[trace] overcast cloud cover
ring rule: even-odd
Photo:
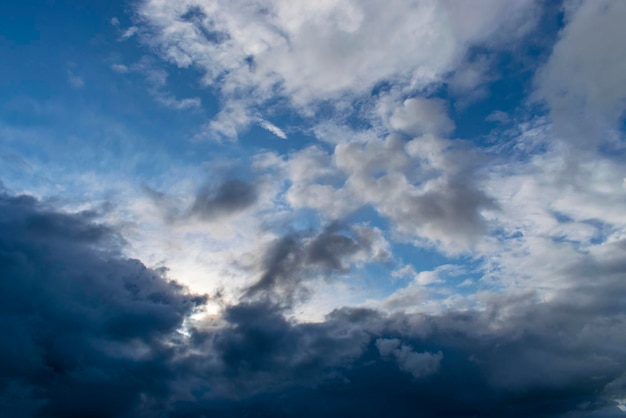
[[[620,0],[552,1],[510,0],[347,0],[301,1],[146,0],[77,2],[8,0],[0,10],[0,417],[117,417],[620,417],[626,414],[626,60],[626,3]]]

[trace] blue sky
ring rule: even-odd
[[[524,393],[541,393],[551,400],[559,390],[577,394],[544,416],[612,416],[624,410],[626,357],[619,353],[624,333],[624,311],[610,295],[623,295],[626,186],[625,144],[626,54],[623,44],[626,3],[619,1],[400,0],[391,2],[332,0],[318,2],[189,0],[73,1],[5,1],[0,7],[0,175],[4,199],[34,198],[22,216],[68,217],[86,228],[100,226],[121,239],[115,248],[116,271],[127,271],[126,260],[137,260],[163,282],[182,284],[187,295],[207,295],[199,306],[180,308],[181,322],[166,334],[203,335],[213,342],[198,348],[180,340],[191,359],[199,350],[212,359],[210,395],[198,395],[191,417],[219,405],[234,414],[244,413],[228,403],[239,378],[253,383],[238,396],[252,404],[275,405],[277,383],[263,375],[263,366],[234,378],[226,348],[257,357],[264,347],[233,348],[230,331],[266,326],[244,323],[250,311],[281,324],[289,338],[353,327],[368,336],[323,367],[340,375],[367,373],[356,366],[372,356],[420,388],[429,378],[446,387],[450,364],[483,355],[480,374],[486,390],[476,394],[477,404],[456,399],[472,416],[522,416],[538,409],[497,409]],[[292,358],[284,366],[294,386],[283,389],[295,412],[304,402],[296,391],[329,383],[319,368],[303,380]],[[457,317],[474,318],[466,341],[448,340],[443,329],[461,329]],[[527,360],[528,373],[512,368],[502,375],[498,362],[517,353]],[[167,416],[185,413],[181,393],[172,392]],[[516,335],[533,335],[543,341],[535,351],[517,339]],[[20,393],[42,388],[15,377]],[[139,404],[134,401],[112,415],[131,416]],[[554,354],[562,361],[550,372],[539,372]],[[522,323],[538,312],[545,313],[545,325]],[[492,343],[512,348],[506,355],[484,349]],[[374,319],[362,323],[345,312],[366,312]],[[430,337],[420,320],[440,324]],[[560,327],[567,346],[546,330]],[[435,404],[423,414],[450,415]],[[480,399],[489,399],[499,406],[479,409]],[[40,412],[13,405],[24,416]],[[600,331],[589,331],[584,324],[603,324]],[[194,394],[193,377],[182,384]],[[50,250],[65,263],[67,254]],[[50,393],[45,403],[61,402]]]

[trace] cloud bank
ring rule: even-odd
[[[286,318],[286,308],[267,298],[251,300],[245,294],[239,303],[225,307],[220,316],[194,322],[188,317],[206,301],[204,296],[193,295],[166,277],[164,272],[148,269],[138,261],[123,258],[119,251],[120,237],[91,213],[62,214],[30,197],[3,195],[0,203],[2,291],[0,319],[5,337],[0,345],[2,356],[2,409],[12,416],[238,416],[318,416],[322,413],[353,416],[489,416],[616,416],[615,399],[623,393],[626,358],[622,349],[626,332],[622,309],[626,268],[623,262],[626,245],[616,241],[602,258],[591,256],[566,270],[572,285],[547,302],[531,294],[486,297],[482,310],[451,311],[437,315],[387,314],[372,309],[346,308],[336,310],[319,323],[297,323]],[[342,269],[342,257],[352,257],[368,245],[331,228],[303,241],[287,236],[269,248],[263,261],[264,275],[248,292],[254,295],[302,282],[307,265],[329,270]]]

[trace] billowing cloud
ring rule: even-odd
[[[322,322],[313,324],[291,322],[284,319],[281,308],[265,303],[242,303],[224,312],[229,324],[223,329],[208,332],[197,329],[196,341],[208,352],[214,349],[213,374],[218,390],[235,398],[228,401],[207,393],[204,399],[181,403],[181,414],[195,412],[242,415],[251,409],[278,416],[316,416],[323,412],[333,415],[357,413],[364,416],[379,416],[382,411],[392,411],[397,416],[483,416],[487,417],[560,416],[619,416],[615,400],[621,399],[623,354],[621,349],[624,323],[616,309],[620,302],[605,294],[577,285],[551,302],[539,302],[532,294],[486,299],[482,311],[452,311],[439,315],[386,315],[370,310],[348,308],[335,311]],[[203,365],[201,355],[193,359]]]
[[[497,210],[497,204],[475,181],[477,164],[483,157],[461,141],[452,141],[429,135],[420,136],[408,141],[397,135],[391,135],[383,140],[373,139],[363,144],[355,142],[337,144],[331,157],[314,148],[304,150],[293,157],[289,162],[288,172],[292,177],[292,184],[287,194],[288,201],[295,207],[307,207],[314,208],[331,217],[339,217],[369,204],[382,215],[391,220],[394,228],[408,240],[441,247],[450,253],[461,252],[468,249],[487,232],[487,224],[482,214],[483,210]],[[317,164],[323,168],[310,169],[313,164]]]
[[[4,194],[0,197],[0,321],[3,337],[0,343],[0,386],[2,410],[9,416],[122,416],[135,408],[145,399],[157,400],[169,391],[170,380],[174,371],[168,366],[174,355],[170,342],[176,340],[185,319],[204,302],[204,298],[187,293],[183,287],[167,279],[164,272],[148,269],[139,261],[124,258],[120,252],[121,238],[112,230],[95,222],[95,213],[62,214],[28,196],[11,197]]]
[[[617,401],[622,400],[625,333],[620,294],[624,294],[624,243],[610,245],[603,254],[591,255],[566,271],[572,285],[546,302],[529,293],[512,296],[484,295],[482,310],[450,311],[436,315],[398,313],[391,315],[367,309],[347,308],[337,310],[318,323],[294,322],[286,317],[288,310],[267,299],[247,300],[225,307],[220,316],[193,322],[186,318],[207,299],[190,294],[159,272],[147,268],[137,261],[125,259],[119,254],[120,237],[108,227],[97,223],[94,213],[62,214],[28,196],[2,196],[0,208],[1,301],[0,319],[5,337],[1,345],[0,405],[13,416],[152,416],[165,413],[170,416],[244,416],[251,411],[276,416],[317,416],[321,414],[375,416],[390,410],[397,416],[535,416],[556,417],[568,413],[574,416],[611,416]],[[314,236],[281,240],[269,251],[265,266],[277,278],[265,288],[284,286],[287,275],[301,273],[309,266],[329,270],[344,269],[342,258],[352,257],[365,246],[339,229],[329,228]]]

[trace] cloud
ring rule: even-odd
[[[245,108],[252,114],[262,109],[260,105],[271,99],[286,98],[292,106],[306,114],[320,102],[331,103],[343,97],[367,94],[379,82],[392,81],[408,91],[416,91],[443,80],[459,66],[471,46],[483,45],[490,48],[501,48],[522,37],[532,28],[539,14],[531,1],[502,1],[484,0],[470,6],[453,2],[416,1],[397,7],[386,7],[374,1],[359,2],[342,0],[311,4],[247,1],[236,7],[226,1],[183,1],[172,4],[156,0],[140,2],[135,9],[142,42],[149,45],[164,59],[182,68],[195,67],[204,73],[203,82],[208,86],[217,88],[227,107],[234,101],[245,103]],[[234,132],[250,123],[250,118],[239,118]]]
[[[379,416],[384,411],[393,411],[394,416],[482,416],[486,417],[563,416],[619,416],[615,401],[623,396],[621,367],[626,359],[620,349],[624,337],[618,298],[612,298],[599,287],[589,289],[573,275],[575,285],[548,303],[540,301],[530,294],[513,297],[492,295],[484,300],[484,310],[449,311],[436,315],[398,313],[390,316],[373,310],[350,308],[336,310],[322,322],[310,324],[286,321],[282,308],[267,302],[244,303],[228,308],[224,315],[228,326],[211,331],[195,330],[202,351],[215,353],[211,376],[215,378],[213,388],[224,395],[212,395],[179,404],[179,415],[214,412],[218,416],[241,416],[251,409],[276,416],[318,416],[322,413],[333,416],[356,413],[360,416]],[[623,284],[603,276],[621,289]]]
[[[191,98],[177,99],[172,96],[164,94],[160,94],[156,96],[156,100],[163,105],[169,108],[180,110],[186,109],[197,108],[201,108],[201,99],[196,97]]]
[[[446,276],[450,277],[451,276],[460,275],[464,270],[458,266],[447,264],[439,266],[434,270],[428,270],[417,273],[412,265],[408,264],[392,272],[392,277],[397,278],[410,277],[417,284],[424,286],[443,282]]]
[[[265,129],[282,139],[287,139],[287,136],[285,132],[281,129],[275,125],[268,121],[264,120],[260,121],[260,126]]]
[[[145,56],[137,62],[129,66],[123,64],[117,63],[111,65],[111,69],[115,72],[119,74],[137,73],[143,76],[148,87],[149,93],[153,96],[154,100],[162,105],[171,109],[181,110],[197,108],[201,107],[202,103],[201,99],[197,97],[191,97],[179,99],[169,92],[167,88],[169,73],[160,67],[149,58]],[[125,34],[130,33],[132,37],[137,28],[130,28]],[[123,34],[122,39],[126,39]]]
[[[432,135],[420,136],[408,141],[395,133],[383,139],[373,138],[362,143],[354,142],[337,144],[332,155],[326,155],[318,149],[312,148],[300,152],[290,159],[288,170],[292,183],[287,193],[287,201],[295,208],[306,207],[316,209],[331,219],[343,216],[369,204],[381,215],[391,221],[392,229],[405,239],[424,245],[434,245],[450,253],[466,252],[487,233],[487,223],[482,213],[488,210],[498,210],[495,200],[484,192],[476,179],[479,163],[484,157],[464,142],[445,140]],[[317,164],[325,169],[309,169],[313,164]]]
[[[566,2],[565,13],[567,24],[562,31],[560,36],[545,67],[538,72],[536,77],[537,95],[546,101],[550,107],[551,116],[563,139],[587,147],[612,142],[609,131],[613,130],[624,116],[624,102],[626,98],[626,75],[623,70],[626,60],[623,53],[615,52],[624,50],[621,41],[625,34],[621,22],[626,10],[626,5],[620,1],[603,0],[591,2]]]
[[[164,273],[146,268],[140,261],[123,258],[120,252],[121,238],[110,228],[96,223],[95,214],[87,212],[72,214],[60,213],[28,196],[9,196],[3,193],[0,197],[0,320],[3,336],[0,346],[0,392],[3,411],[22,411],[25,416],[116,416],[128,413],[144,399],[156,399],[167,393],[172,371],[169,365],[173,355],[168,342],[175,340],[185,318],[204,302],[204,298],[188,294],[183,287],[165,278]]]
[[[67,74],[67,80],[71,87],[75,89],[79,89],[85,86],[84,78],[76,74],[72,71],[68,69]]]
[[[201,219],[210,220],[231,215],[246,209],[256,203],[257,199],[257,191],[255,185],[238,179],[232,179],[224,182],[215,189],[206,186],[197,194],[193,203],[190,209],[190,214],[200,217]]]
[[[191,202],[185,205],[184,200],[190,200],[180,196],[176,198],[165,193],[153,189],[146,185],[142,185],[142,190],[150,200],[162,214],[164,219],[168,223],[184,223],[193,218],[208,222],[231,217],[245,211],[258,203],[260,190],[257,184],[234,178],[222,181],[216,185],[209,182],[205,183],[191,198]]]
[[[452,76],[448,80],[447,84],[449,91],[455,96],[455,107],[459,110],[463,110],[472,103],[489,96],[489,83],[500,77],[500,75],[494,62],[494,57],[489,55],[478,55],[471,58],[467,56],[465,62],[459,65]]]
[[[445,102],[440,99],[411,98],[404,101],[403,105],[395,109],[390,119],[391,127],[412,136],[417,136],[425,134],[431,134],[439,136],[449,134],[454,128],[454,124],[447,115],[445,108]]]
[[[310,290],[306,287],[306,281],[321,273],[327,279],[336,274],[347,273],[355,262],[362,261],[384,261],[389,255],[386,242],[378,229],[362,226],[343,228],[339,223],[334,223],[317,233],[291,233],[277,239],[270,245],[263,256],[261,264],[261,277],[244,292],[246,297],[263,299],[268,298],[278,305],[290,307],[296,302],[308,298]]]
[[[444,311],[449,300],[440,300],[442,295],[450,296],[452,304],[456,309],[461,309],[462,305],[467,305],[468,301],[457,295],[451,296],[445,285],[450,286],[450,279],[461,276],[467,273],[466,269],[458,265],[444,264],[432,270],[425,270],[417,273],[412,265],[407,265],[392,272],[392,277],[397,278],[409,277],[411,281],[404,287],[398,289],[376,304],[381,309],[392,312],[404,312],[408,313],[423,312],[437,312]]]
[[[124,30],[124,31],[120,37],[120,40],[126,40],[137,34],[138,30],[138,28],[134,26],[132,26]]]
[[[507,160],[506,166],[493,167],[483,179],[483,186],[490,191],[500,209],[486,214],[490,225],[497,226],[499,232],[492,235],[490,244],[486,245],[479,251],[485,259],[485,277],[481,280],[485,285],[496,286],[506,292],[523,289],[535,291],[548,298],[571,283],[571,278],[563,272],[564,265],[579,262],[589,253],[603,253],[611,243],[623,239],[626,219],[618,208],[626,202],[621,184],[624,174],[624,166],[610,157],[576,152],[577,146],[570,147],[563,143],[539,142],[545,149],[539,153],[532,152],[529,157],[525,150],[519,158]],[[550,141],[550,135],[546,134],[542,124],[539,128],[530,125],[522,136],[514,141],[522,147],[539,138],[543,141]]]
[[[206,137],[220,141],[224,139],[232,140],[237,139],[238,131],[241,127],[248,126],[254,118],[252,116],[250,111],[245,103],[237,102],[231,102],[222,107],[218,114],[207,124],[202,132],[198,134],[198,139]]]
[[[130,70],[126,65],[122,64],[112,64],[111,67],[112,70],[118,73],[123,74],[128,73]]]
[[[615,401],[623,398],[623,370],[626,360],[622,347],[626,344],[621,295],[625,293],[624,241],[608,245],[564,269],[570,284],[546,301],[531,293],[512,295],[482,294],[481,309],[453,310],[434,315],[401,313],[389,314],[362,308],[337,309],[318,323],[298,323],[287,318],[285,308],[264,297],[224,306],[221,315],[194,322],[188,317],[207,299],[190,294],[159,272],[120,255],[121,238],[111,228],[98,223],[95,213],[60,213],[28,196],[4,196],[0,200],[0,323],[5,337],[0,344],[0,403],[5,411],[24,416],[43,415],[54,417],[91,416],[245,416],[250,410],[274,416],[346,416],[379,416],[384,410],[402,418],[412,416],[557,417],[569,413],[575,416],[611,416],[611,411],[619,412]],[[356,255],[370,250],[358,237],[358,229],[330,227],[316,234],[289,237],[275,242],[263,259],[264,277],[275,276],[261,285],[269,293],[306,279],[307,271],[341,272]]]
[[[11,416],[82,417],[296,416],[499,417],[610,417],[623,415],[626,396],[626,323],[623,312],[626,289],[626,169],[614,147],[620,143],[623,102],[619,22],[626,11],[618,2],[564,2],[564,28],[535,80],[535,95],[550,107],[550,118],[534,106],[509,107],[528,76],[527,66],[501,84],[515,84],[512,96],[503,95],[492,103],[507,111],[492,111],[486,101],[466,114],[462,108],[487,93],[497,65],[507,71],[514,44],[537,19],[531,15],[541,7],[525,1],[415,1],[394,5],[344,0],[304,3],[146,0],[135,4],[132,37],[177,66],[192,68],[217,95],[222,109],[199,135],[233,139],[244,126],[257,124],[282,138],[287,134],[265,118],[302,122],[325,144],[289,144],[291,152],[283,156],[267,151],[250,158],[252,170],[217,176],[198,188],[204,177],[189,167],[174,166],[152,179],[137,199],[136,186],[114,199],[121,208],[106,214],[132,242],[132,246],[95,211],[61,211],[50,203],[72,205],[59,197],[47,203],[25,196],[0,195],[0,410]],[[155,100],[173,108],[201,106],[199,99],[177,99],[168,93],[168,67],[145,58],[134,65],[113,67],[117,73],[142,72]],[[144,263],[182,266],[178,279],[210,289],[211,297],[192,294],[171,279],[165,268],[148,268]],[[474,129],[473,116],[495,130],[473,143],[452,137]],[[84,195],[92,196],[109,187],[91,171]],[[240,143],[209,146],[239,151]],[[143,262],[126,257],[132,251],[141,252]],[[500,61],[494,57],[501,48],[510,48]],[[303,309],[314,309],[318,315],[301,315]]]
[[[410,373],[416,378],[427,376],[436,372],[443,357],[441,351],[434,354],[429,352],[419,353],[412,350],[410,346],[402,344],[399,339],[383,339],[376,340],[376,346],[381,356],[384,357],[394,356],[400,369]]]
[[[510,116],[505,112],[497,110],[495,110],[486,117],[485,120],[489,122],[500,123],[502,124],[510,122]]]

